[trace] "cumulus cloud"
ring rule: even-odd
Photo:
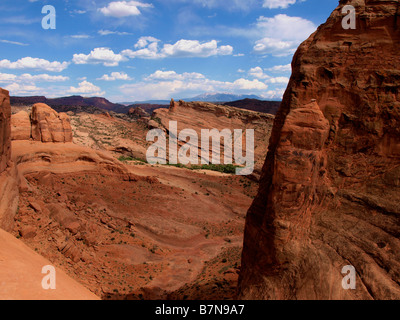
[[[254,52],[261,54],[270,54],[276,56],[286,56],[294,53],[299,44],[303,41],[316,30],[316,26],[311,21],[298,17],[292,17],[284,14],[280,14],[270,18],[262,16],[258,18],[256,25],[256,29],[258,33],[263,35],[263,38],[256,41],[254,47]]]
[[[107,74],[104,75],[100,78],[96,80],[112,81],[121,80],[128,81],[133,79],[126,74],[127,73],[121,72],[112,72],[111,75],[107,75]]]
[[[130,58],[159,59],[170,57],[187,58],[199,57],[203,58],[221,55],[232,55],[233,51],[233,47],[229,45],[219,46],[217,41],[213,40],[203,43],[197,40],[187,40],[183,39],[178,41],[174,44],[164,44],[162,48],[159,47],[160,40],[152,37],[141,37],[135,47],[139,49],[139,50],[134,51],[129,49],[122,51],[121,54]]]
[[[199,73],[187,73],[179,74],[174,71],[164,71],[158,70],[146,78],[145,79],[145,80],[150,81],[155,80],[159,80],[163,81],[164,80],[190,80],[201,79],[205,79],[205,76]]]
[[[292,68],[291,70],[291,64],[286,64],[288,65],[279,65],[266,69],[267,71],[276,72],[291,72]]]
[[[11,69],[29,69],[44,70],[52,72],[60,72],[64,70],[68,67],[68,62],[61,62],[55,61],[51,62],[47,60],[43,59],[29,57],[25,57],[13,62],[6,59],[0,61],[0,68]]]
[[[78,87],[70,87],[69,92],[73,94],[79,94],[96,96],[100,96],[104,95],[104,92],[101,92],[101,89],[97,86],[85,80],[80,83],[79,83]]]
[[[73,62],[76,64],[102,64],[108,67],[118,66],[120,62],[128,60],[122,55],[114,53],[111,49],[107,48],[96,48],[86,55],[84,54],[73,54]]]
[[[264,70],[260,67],[254,67],[256,68],[251,68],[248,73],[251,77],[264,80],[265,83],[274,84],[288,84],[290,78],[282,76],[278,77],[272,77],[265,73],[264,74]]]
[[[33,75],[26,73],[18,76],[13,74],[0,73],[0,82],[12,82],[16,81],[27,82],[61,82],[69,80],[69,78],[64,76],[53,76],[46,74]]]
[[[172,45],[165,43],[162,53],[167,56],[174,57],[208,57],[216,55],[231,55],[233,51],[233,47],[227,45],[218,47],[218,44],[216,40],[213,40],[205,43],[201,43],[196,40],[181,40]]]
[[[136,1],[113,1],[115,2],[110,2],[107,7],[100,8],[99,11],[105,15],[105,16],[109,16],[117,18],[121,18],[131,16],[137,16],[141,14],[141,12],[138,8],[152,8],[153,6],[152,4],[144,3]]]
[[[3,88],[7,90],[14,96],[29,95],[34,95],[38,94],[43,93],[43,89],[31,84],[25,84],[13,83]]]
[[[192,96],[205,92],[224,92],[247,93],[263,93],[268,89],[268,85],[256,79],[250,80],[241,78],[231,82],[218,81],[209,79],[202,74],[198,73],[184,73],[180,74],[173,71],[164,71],[158,70],[147,77],[141,82],[133,84],[121,85],[120,89],[124,94],[135,100],[160,99],[168,99],[179,95],[180,98]]]

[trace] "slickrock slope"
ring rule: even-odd
[[[42,274],[42,267],[52,265],[52,264],[41,256],[29,248],[21,241],[11,235],[0,229],[0,300],[98,300],[99,298],[67,275],[61,269],[56,269],[56,289],[44,290],[42,286],[42,280],[48,274]]]
[[[400,77],[400,25],[398,1],[342,1],[324,25],[298,48],[292,63],[293,73],[275,122],[263,171],[259,193],[248,212],[239,288],[240,298],[249,299],[400,299],[400,293]],[[344,15],[340,12],[345,4],[355,5],[357,15],[357,30],[344,30],[341,25]],[[347,265],[353,265],[357,271],[356,290],[343,290],[341,268]]]
[[[160,127],[168,131],[170,121],[177,121],[178,127],[178,132],[184,129],[191,129],[195,130],[200,140],[202,129],[216,129],[220,131],[227,129],[233,130],[238,129],[243,129],[243,139],[247,129],[254,129],[255,145],[254,156],[255,154],[255,171],[260,172],[266,155],[274,117],[273,115],[266,114],[227,106],[217,105],[205,102],[187,102],[181,101],[177,102],[172,100],[169,109],[156,109],[152,118],[160,122],[158,123],[152,119],[149,123],[150,127]],[[187,142],[179,141],[178,144],[182,145]],[[221,159],[223,155],[223,148],[221,148]]]

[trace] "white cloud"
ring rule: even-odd
[[[99,30],[98,33],[99,34],[102,36],[113,35],[122,35],[120,36],[127,35],[132,35],[132,33],[124,32],[115,31],[107,30]]]
[[[122,72],[112,72],[111,75],[107,75],[107,74],[104,75],[100,78],[96,80],[112,81],[121,80],[127,81],[132,80],[126,73]]]
[[[205,92],[224,92],[247,93],[265,93],[269,86],[257,79],[251,80],[241,78],[231,82],[218,81],[207,79],[204,75],[197,73],[185,73],[179,74],[174,71],[162,71],[158,70],[141,82],[133,84],[124,85],[120,87],[121,92],[135,100],[162,99],[169,99],[173,97],[183,98],[193,96]]]
[[[36,58],[29,57],[25,57],[20,59],[15,62],[12,62],[6,59],[0,61],[0,68],[11,69],[31,69],[44,70],[52,72],[60,72],[64,70],[68,67],[68,62],[59,62],[57,61],[51,62],[47,60]]]
[[[108,3],[108,6],[100,9],[98,10],[106,16],[116,17],[117,18],[121,18],[131,16],[136,16],[141,14],[141,12],[138,8],[152,8],[153,6],[152,4],[144,3],[136,1],[116,1]]]
[[[135,44],[135,48],[139,48],[140,49],[144,48],[150,44],[155,42],[159,42],[160,40],[156,38],[149,36],[146,36],[139,38],[138,42]]]
[[[69,92],[73,94],[80,94],[98,96],[103,96],[104,94],[99,87],[85,80],[86,81],[81,82],[78,87],[70,87]]]
[[[29,82],[31,83],[36,82],[61,82],[69,80],[69,78],[64,76],[53,76],[46,74],[32,75],[27,73],[17,76],[12,74],[8,74],[0,73],[0,82],[14,81]]]
[[[264,0],[263,6],[264,8],[273,9],[281,8],[284,9],[288,8],[289,6],[296,3],[296,0]]]
[[[84,14],[88,11],[82,10],[74,10],[69,13],[77,14],[81,14],[79,15]]]
[[[92,38],[88,35],[84,34],[79,34],[81,35],[72,35],[69,37],[76,39],[85,39]]]
[[[290,78],[282,76],[278,77],[272,77],[265,73],[264,74],[264,70],[260,67],[254,67],[256,68],[251,68],[248,73],[251,77],[266,81],[265,82],[265,83],[276,84],[288,84]]]
[[[201,79],[205,79],[205,76],[199,73],[187,73],[179,74],[174,71],[163,71],[157,70],[156,72],[152,74],[144,80],[150,81],[153,80],[190,80]]]
[[[13,83],[3,88],[10,92],[10,95],[16,96],[27,95],[32,95],[41,94],[43,91],[43,89],[30,84],[23,84]]]
[[[256,28],[258,34],[263,36],[263,38],[256,41],[254,47],[254,52],[261,54],[271,54],[275,56],[286,56],[294,53],[299,44],[303,41],[316,30],[316,26],[311,21],[298,17],[292,17],[284,14],[280,14],[270,18],[261,16],[257,19]]]
[[[76,64],[102,64],[108,67],[118,66],[120,62],[128,60],[120,54],[115,54],[111,49],[107,48],[95,48],[91,53],[87,55],[83,54],[73,54],[73,62]]]
[[[216,55],[231,55],[234,49],[230,46],[224,46],[218,47],[217,41],[213,40],[202,44],[196,40],[181,40],[172,45],[168,44],[164,45],[163,52],[164,55],[172,57],[208,57]]]
[[[14,41],[6,40],[0,40],[0,42],[10,44],[21,46],[28,46],[28,44],[23,43]]]
[[[286,64],[288,65],[279,65],[266,69],[267,71],[276,72],[291,72],[292,68],[291,70],[291,64]]]
[[[188,58],[191,57],[199,57],[203,58],[220,55],[231,55],[233,52],[233,47],[229,45],[222,46],[218,46],[218,43],[215,39],[208,42],[201,42],[197,40],[187,40],[183,39],[178,41],[174,44],[165,44],[161,50],[159,47],[160,40],[152,37],[141,37],[135,47],[141,49],[134,51],[129,49],[121,52],[122,55],[132,58],[155,59],[160,59],[170,57]]]
[[[263,69],[260,67],[254,67],[256,68],[251,68],[249,71],[249,75],[256,78],[261,79],[266,79],[270,77],[264,73]]]

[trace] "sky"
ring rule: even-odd
[[[0,22],[0,87],[7,89],[14,96],[44,95],[49,98],[75,95],[105,97],[113,102],[128,102],[150,100],[184,99],[205,93],[255,94],[265,99],[280,99],[285,91],[291,72],[290,64],[296,48],[325,21],[338,4],[338,0],[146,0],[140,1],[84,0],[1,0],[0,7],[3,16]]]

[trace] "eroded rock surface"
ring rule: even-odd
[[[342,1],[324,25],[299,47],[292,64],[293,74],[275,121],[267,157],[263,169],[259,193],[249,210],[247,218],[238,297],[246,299],[400,299],[400,140],[400,34],[399,3],[394,1],[359,1]],[[357,30],[343,30],[342,25],[342,7],[347,4],[355,6],[357,14]],[[342,268],[348,265],[354,266],[357,273],[356,290],[344,290]]]
[[[254,154],[255,162],[255,172],[260,173],[265,156],[266,155],[274,117],[273,115],[226,106],[203,102],[193,102],[177,101],[171,100],[170,109],[158,109],[154,111],[152,118],[148,123],[150,128],[161,128],[168,133],[170,121],[176,121],[177,125],[178,133],[185,129],[190,129],[194,130],[200,139],[202,129],[216,129],[220,132],[225,129],[233,130],[238,129],[243,129],[242,134],[243,146],[245,146],[246,129],[253,129],[255,146]],[[221,163],[224,163],[224,151],[222,147],[219,155],[221,158]],[[178,145],[183,146],[186,142],[179,140]],[[223,144],[223,138],[220,143]],[[211,152],[210,159],[213,156]]]
[[[17,174],[16,173],[15,167],[11,161],[11,129],[10,125],[11,121],[11,111],[8,91],[4,90],[0,88],[0,227],[8,230],[12,229],[14,221],[14,217],[18,204],[18,197],[19,197],[16,179]]]
[[[62,113],[58,113],[46,104],[38,103],[33,105],[31,113],[29,115],[26,111],[22,111],[12,116],[12,140],[29,140],[31,139],[35,141],[46,142],[72,142],[73,137],[69,115]]]
[[[10,127],[10,121],[11,113],[9,95],[8,91],[0,89],[0,172],[3,172],[7,167],[10,159],[11,153],[10,149],[11,145],[10,134],[11,134]]]

